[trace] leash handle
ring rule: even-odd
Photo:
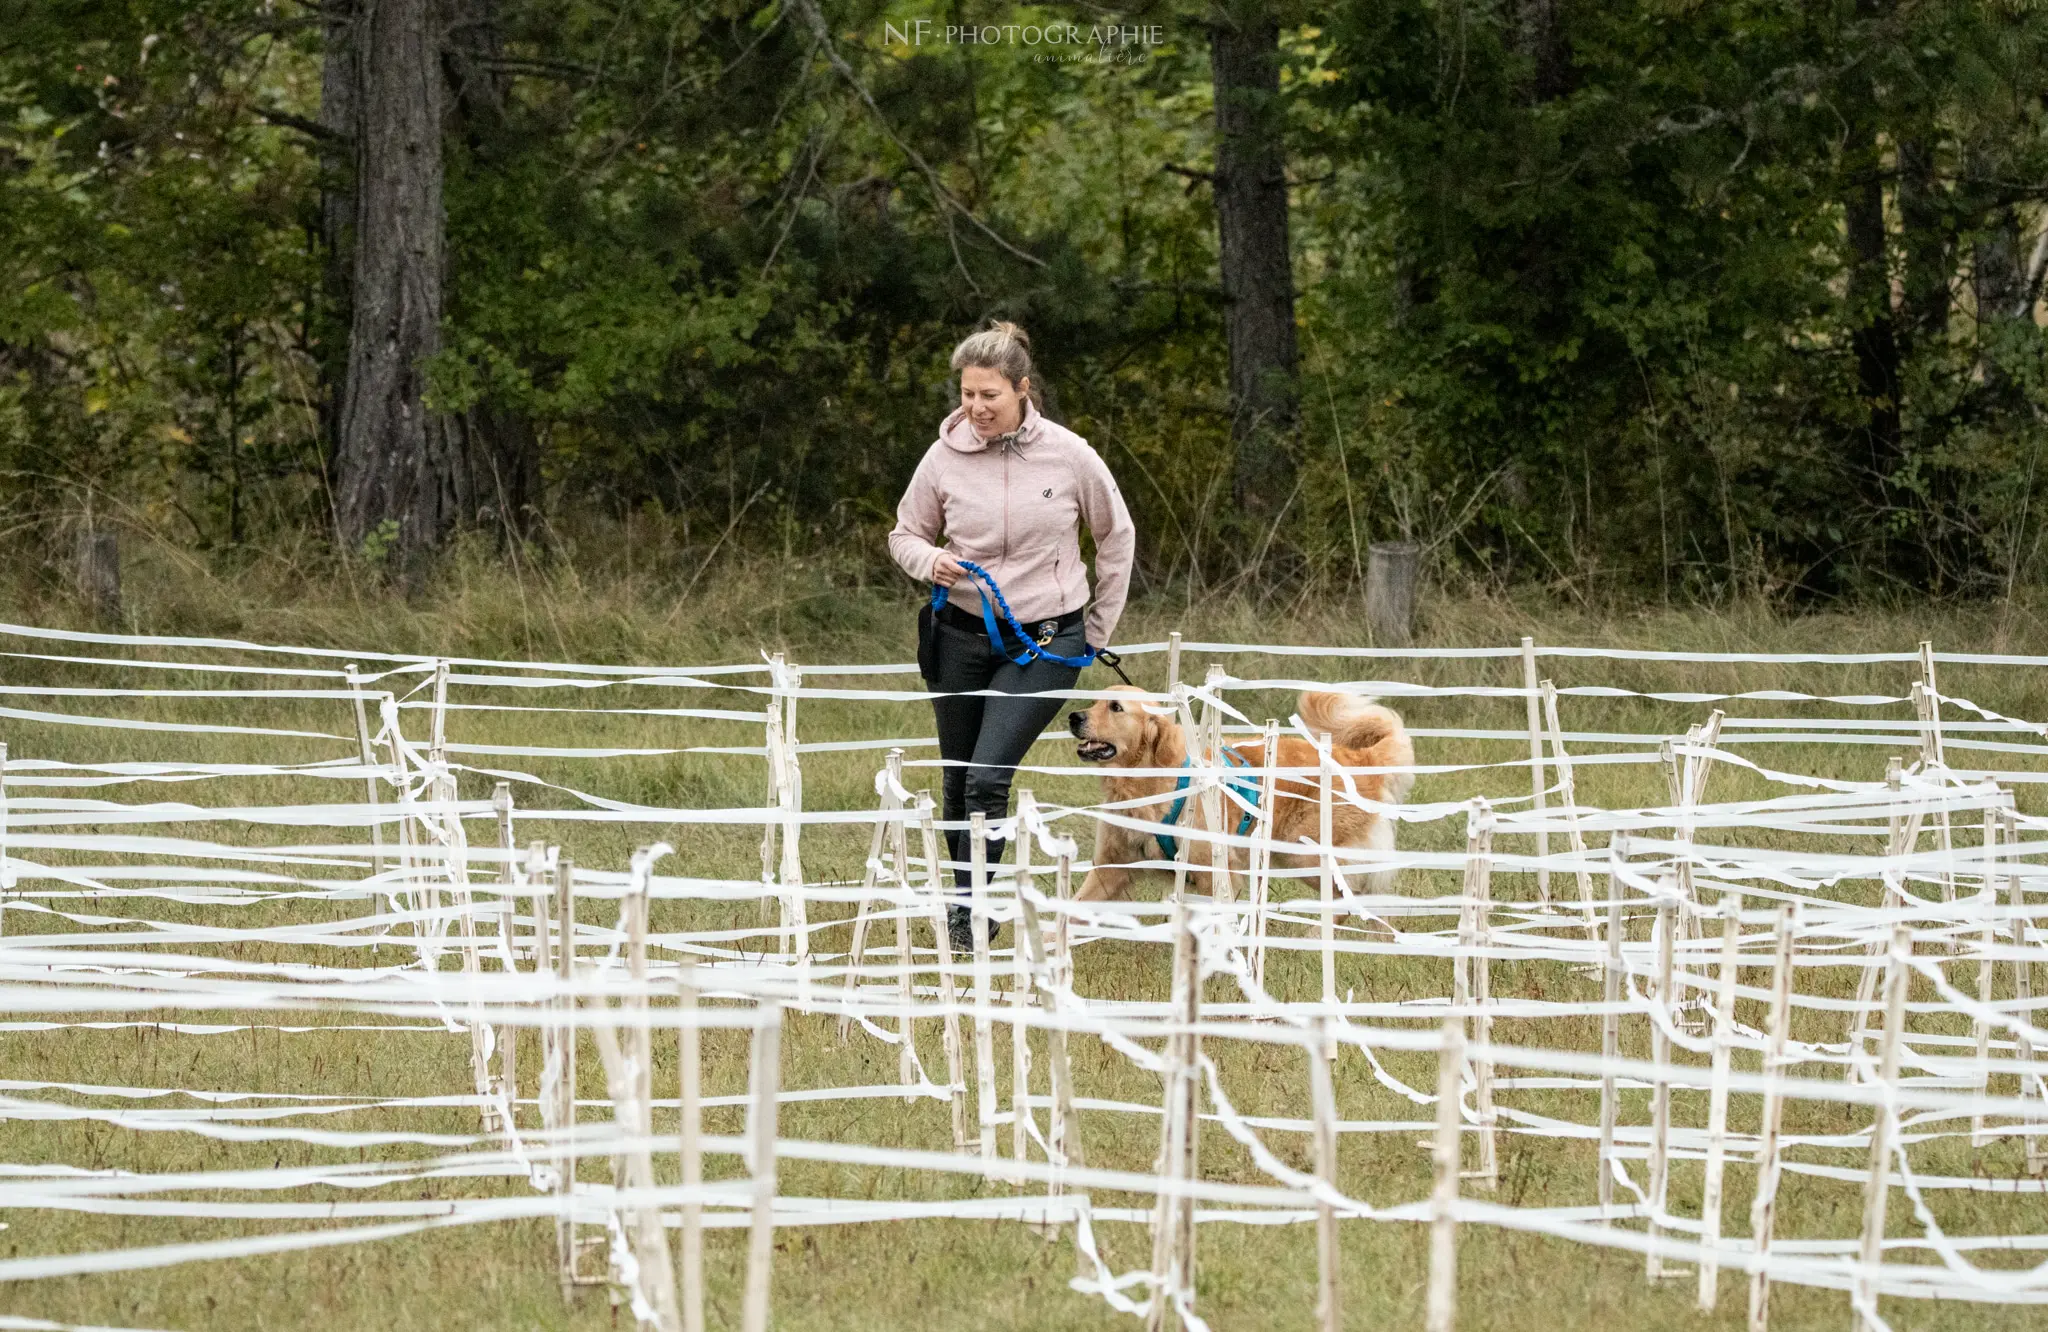
[[[981,598],[984,624],[991,646],[996,652],[1020,667],[1028,666],[1032,660],[1040,658],[1079,669],[1097,661],[1109,666],[1127,686],[1133,684],[1120,666],[1120,657],[1108,649],[1089,646],[1083,655],[1070,657],[1045,651],[1034,642],[1016,618],[996,581],[984,568],[973,561],[957,561],[962,568],[984,585],[988,593]],[[1024,656],[1011,656],[1003,647],[990,600],[991,595],[1007,622],[1024,646]],[[949,595],[947,587],[934,583],[931,594],[931,606],[934,612],[944,607]]]

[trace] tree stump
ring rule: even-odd
[[[1419,546],[1413,541],[1374,542],[1369,548],[1365,601],[1367,623],[1374,646],[1402,647],[1411,643],[1419,562]]]
[[[118,620],[121,610],[121,587],[118,536],[115,530],[86,524],[78,529],[73,576],[74,588],[99,621],[106,622]]]

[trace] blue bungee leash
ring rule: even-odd
[[[987,592],[980,599],[984,625],[992,650],[1021,667],[1028,666],[1033,659],[1043,659],[1078,669],[1097,661],[1110,667],[1127,686],[1133,683],[1120,667],[1120,657],[1107,647],[1088,646],[1082,655],[1069,657],[1047,651],[1033,640],[1016,618],[995,579],[977,563],[961,560],[960,567],[981,583]],[[1024,655],[1014,657],[1003,647],[993,607],[1000,607],[1003,616],[1024,646]],[[935,613],[946,605],[949,595],[948,587],[934,583],[931,593],[931,608]]]

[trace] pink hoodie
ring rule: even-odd
[[[1086,620],[1086,640],[1095,647],[1108,646],[1126,601],[1135,545],[1135,526],[1107,466],[1083,438],[1040,414],[1028,400],[1015,436],[984,441],[958,406],[941,423],[939,437],[923,457],[898,507],[898,521],[887,542],[892,559],[914,579],[930,583],[942,532],[948,554],[980,565],[994,578],[1013,612],[1024,624],[1061,615],[1089,603],[1089,585],[1079,546],[1077,520],[1085,518],[1096,543],[1096,594]],[[980,615],[979,584],[969,575],[950,588],[949,604]]]

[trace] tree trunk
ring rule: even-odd
[[[444,0],[449,21],[443,57],[448,113],[445,140],[465,146],[458,166],[488,172],[501,153],[511,79],[494,65],[503,53],[499,0]],[[539,441],[530,421],[520,413],[485,399],[445,422],[450,432],[457,432],[467,475],[473,478],[475,519],[497,525],[504,539],[517,540],[533,532],[540,502]],[[460,285],[451,267],[445,280],[452,322],[461,322]]]
[[[320,322],[318,365],[321,378],[321,427],[327,471],[339,450],[341,410],[347,375],[353,253],[355,151],[359,140],[359,74],[354,45],[356,0],[326,0],[322,7],[324,44],[318,123],[335,137],[321,142],[320,236],[324,254],[322,282],[325,307]]]
[[[2001,407],[2011,395],[2011,381],[2004,364],[2012,353],[2010,327],[2023,318],[2031,334],[2031,313],[2025,295],[2027,288],[2026,276],[2021,266],[2019,224],[2014,210],[2008,206],[1989,216],[1973,243],[1972,288],[1976,308],[1978,363],[1986,396]]]
[[[1902,138],[1898,146],[1899,187],[1898,194],[1906,261],[1903,301],[1907,341],[1911,344],[1936,343],[1947,333],[1951,303],[1950,282],[1954,251],[1954,240],[1945,197],[1937,178],[1932,148],[1923,136]]]
[[[1899,352],[1887,262],[1882,180],[1877,167],[1874,137],[1865,132],[1859,161],[1852,164],[1852,178],[1845,201],[1846,234],[1850,261],[1846,294],[1852,346],[1857,365],[1859,395],[1866,403],[1867,417],[1862,430],[1868,494],[1881,508],[1886,498],[1886,482],[1901,461]]]
[[[1295,469],[1283,443],[1298,421],[1297,353],[1289,235],[1289,216],[1278,75],[1278,25],[1262,0],[1244,0],[1213,27],[1211,49],[1217,135],[1214,189],[1224,294],[1237,501],[1253,517],[1275,517],[1291,496]]]
[[[481,136],[502,124],[510,77],[493,66],[503,53],[498,0],[445,0],[448,28],[443,62],[448,85],[448,104],[457,123],[449,128],[461,133],[474,150],[479,147]]]
[[[468,483],[457,436],[423,406],[425,362],[439,350],[443,271],[442,157],[441,128],[443,93],[439,32],[431,0],[363,0],[357,27],[361,103],[350,354],[336,463],[338,532],[343,545],[353,550],[366,544],[391,551],[409,572],[439,545],[466,510]]]
[[[1529,61],[1528,94],[1533,103],[1548,102],[1568,91],[1570,84],[1570,67],[1556,0],[1520,0],[1515,9],[1512,40],[1519,53]]]

